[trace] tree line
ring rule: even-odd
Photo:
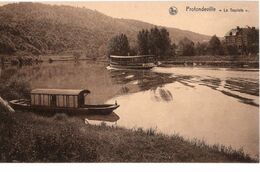
[[[239,50],[237,46],[227,45],[223,39],[222,41],[214,34],[209,41],[195,43],[191,40],[185,37],[176,44],[171,42],[170,36],[168,31],[164,28],[160,28],[154,27],[149,30],[143,29],[137,33],[137,45],[133,47],[130,47],[127,36],[124,34],[117,35],[111,39],[108,45],[108,54],[119,55],[154,55],[160,59],[172,57],[178,55],[182,56],[207,55],[237,55],[241,54],[241,49]],[[255,54],[258,53],[258,45],[252,45],[242,49],[242,52],[253,53]]]
[[[145,29],[143,29],[137,33],[137,46],[133,47],[130,47],[127,36],[124,34],[120,34],[115,36],[111,39],[110,40],[108,46],[108,54],[119,55],[146,55],[150,54],[155,55],[158,57],[167,57],[171,55],[172,55],[172,47],[171,40],[169,36],[169,32],[164,28],[158,29],[160,28],[154,27],[149,30]]]

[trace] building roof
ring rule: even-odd
[[[144,55],[130,56],[122,56],[114,55],[110,55],[110,57],[115,58],[135,58],[148,57],[154,57],[154,55]]]
[[[226,36],[236,36],[236,35],[239,31],[237,28],[236,29],[232,29],[228,32],[224,35]]]
[[[90,91],[85,89],[33,89],[31,92],[31,94],[43,94],[58,95],[78,95],[82,93],[90,93]]]
[[[256,29],[254,27],[250,28],[251,27],[246,28],[242,28],[236,27],[238,28],[232,29],[230,31],[225,34],[225,36],[236,36],[238,32],[244,33],[248,33]]]

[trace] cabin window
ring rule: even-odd
[[[78,107],[78,100],[77,96],[73,96],[74,100],[74,107]]]
[[[49,96],[47,95],[42,95],[42,105],[47,106],[51,105],[50,104],[49,100]]]
[[[35,103],[35,95],[32,94],[31,97],[31,104],[34,105]]]
[[[57,105],[57,96],[55,95],[50,95],[50,105],[56,107]]]
[[[77,96],[67,95],[58,95],[57,98],[57,106],[60,107],[78,107],[78,101]]]
[[[66,104],[64,100],[64,96],[60,95],[58,95],[57,98],[57,106],[60,107],[65,107]]]
[[[34,95],[34,102],[33,100],[34,105],[40,105],[40,95],[36,95],[38,94]]]
[[[74,104],[74,96],[68,96],[68,107],[75,107]]]
[[[32,94],[31,97],[31,103],[32,105],[36,105],[49,106],[50,104],[49,96],[48,95],[38,94]]]

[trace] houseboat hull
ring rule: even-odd
[[[146,70],[151,69],[156,66],[154,64],[146,65],[141,64],[131,65],[122,65],[110,64],[111,69],[112,68],[121,69],[142,69]]]
[[[110,114],[116,109],[120,106],[116,104],[112,104],[94,105],[85,105],[82,107],[77,108],[69,107],[60,107],[44,106],[30,105],[30,104],[25,102],[24,99],[20,99],[22,100],[13,100],[9,102],[12,108],[19,111],[29,111],[39,113],[53,114],[58,113],[65,113],[71,115],[76,115],[101,114],[103,115]]]
[[[110,55],[110,66],[111,68],[124,69],[150,69],[156,66],[156,64],[155,66],[156,61],[155,57],[152,55],[146,55],[130,56],[126,56]]]

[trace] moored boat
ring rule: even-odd
[[[156,66],[155,63],[155,57],[152,55],[147,55],[129,56],[122,56],[110,55],[110,67],[114,68],[125,69],[150,69]]]
[[[91,105],[85,104],[85,98],[90,92],[89,90],[81,89],[82,90],[68,89],[35,89],[31,91],[31,99],[25,99],[13,100],[9,102],[10,104],[15,110],[28,111],[43,113],[51,113],[49,114],[58,113],[65,113],[74,115],[81,114],[109,114],[119,107],[118,103],[113,104],[109,104]]]

